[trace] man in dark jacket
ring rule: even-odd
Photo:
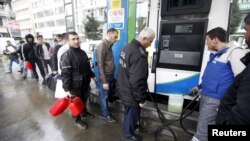
[[[16,64],[19,65],[18,55],[17,53],[17,49],[14,45],[13,46],[9,40],[5,42],[7,43],[6,47],[6,54],[8,54],[8,71],[5,72],[8,73],[12,73],[12,66],[13,62],[14,62],[18,63]]]
[[[51,69],[52,71],[52,59],[49,53],[50,48],[50,44],[46,42],[45,43],[42,35],[38,35],[37,38],[38,44],[36,46],[36,52],[35,52],[37,57],[40,59],[43,65],[44,70],[46,75],[50,74],[49,73],[48,66],[48,64]]]
[[[57,37],[58,44],[56,45],[55,46],[53,50],[52,58],[53,66],[53,73],[56,74],[58,73],[58,59],[57,57],[58,51],[65,43],[66,45],[67,38],[67,34],[65,33],[61,34],[58,34]]]
[[[26,42],[23,46],[23,58],[25,62],[25,66],[28,60],[32,65],[32,71],[36,80],[38,81],[39,79],[36,69],[36,63],[38,67],[43,78],[44,80],[45,76],[45,73],[43,68],[42,63],[40,60],[35,54],[36,43],[34,41],[34,36],[31,34],[29,34],[25,36]],[[23,76],[23,77],[25,80],[27,76]]]
[[[99,72],[99,76],[98,81],[100,85],[99,90],[99,100],[100,106],[104,120],[105,120],[108,122],[115,122],[115,120],[111,117],[110,113],[110,109],[108,107],[108,92],[110,89],[111,84],[113,77],[115,69],[114,64],[114,60],[112,48],[114,42],[117,40],[118,36],[118,32],[116,29],[112,28],[110,28],[107,32],[105,39],[103,39],[101,43],[98,45],[96,50],[97,64]]]
[[[216,120],[216,124],[226,124],[230,125],[234,124],[241,125],[249,125],[250,123],[250,113],[249,115],[250,107],[250,85],[249,87],[250,79],[250,53],[247,53],[241,60],[246,66],[246,68],[238,75],[236,77],[233,83],[229,88],[226,94],[222,100],[221,101],[218,111]],[[250,47],[250,14],[248,14],[245,18],[244,20],[245,24],[245,31],[246,29],[245,37],[248,47]]]
[[[148,84],[147,86],[148,70],[148,64],[147,57],[146,48],[151,45],[152,41],[154,40],[155,34],[153,30],[149,28],[146,28],[141,31],[137,40],[133,40],[125,47],[123,49],[121,53],[119,63],[119,68],[117,84],[117,90],[119,97],[124,105],[125,110],[124,115],[124,127],[123,136],[126,140],[133,141],[139,141],[143,139],[139,135],[135,134],[135,128],[139,121],[141,108],[145,103],[145,99],[147,92]]]
[[[60,60],[60,66],[62,71],[61,73],[63,85],[64,90],[68,96],[77,96],[81,98],[85,105],[88,98],[89,86],[91,79],[95,77],[93,72],[92,72],[87,54],[82,50],[80,48],[80,43],[79,38],[76,32],[69,32],[68,35],[68,43],[70,47],[62,56]],[[81,120],[81,116],[79,115],[75,117],[74,116],[76,126],[77,126],[81,129],[87,129],[87,124]],[[86,112],[86,108],[85,108],[83,112]]]

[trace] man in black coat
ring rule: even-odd
[[[139,141],[143,139],[139,135],[135,134],[135,128],[139,121],[141,108],[145,103],[145,99],[147,92],[148,84],[147,86],[148,70],[148,62],[147,57],[146,48],[151,45],[152,41],[154,40],[155,34],[153,30],[149,28],[144,28],[140,33],[137,40],[133,39],[128,45],[124,47],[121,53],[119,63],[119,70],[117,82],[117,92],[121,100],[124,105],[125,110],[124,115],[124,127],[123,136],[125,140],[132,141]]]
[[[36,70],[36,65],[37,65],[40,71],[40,75],[41,74],[44,80],[45,76],[45,73],[41,60],[37,57],[35,53],[36,47],[36,43],[34,41],[34,36],[31,34],[27,34],[25,37],[27,44],[26,42],[23,46],[23,52],[22,50],[23,55],[23,58],[25,62],[25,66],[28,60],[32,65],[32,71],[36,80],[38,81],[39,79],[39,77]],[[27,75],[22,78],[26,79]]]
[[[62,33],[64,34],[58,34],[57,37],[58,44],[56,45],[55,46],[53,50],[52,58],[53,66],[53,73],[56,74],[58,73],[58,60],[57,55],[60,48],[65,44],[66,44],[67,40],[67,33]]]
[[[92,77],[94,79],[95,76],[91,69],[89,62],[88,56],[87,55],[84,51],[80,49],[80,43],[79,38],[76,32],[69,32],[67,36],[68,36],[68,43],[70,47],[62,56],[60,60],[60,67],[62,71],[61,73],[63,85],[64,90],[68,96],[79,96],[85,105],[89,95],[89,85]],[[77,115],[79,116],[74,117],[75,123],[75,125],[84,130],[87,129],[87,124],[81,120],[81,115]],[[82,111],[82,114],[86,113],[86,105],[84,111]]]
[[[228,90],[226,94],[222,100],[221,101],[216,120],[216,124],[225,124],[230,125],[235,124],[240,125],[238,124],[245,125],[249,125],[250,123],[250,113],[249,115],[250,107],[250,84],[249,86],[250,80],[250,53],[247,53],[241,60],[246,66],[246,67],[240,74],[236,76],[235,80]],[[250,47],[250,14],[248,14],[245,18],[244,20],[245,24],[245,31],[246,29],[245,37],[248,47]]]

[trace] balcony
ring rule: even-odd
[[[15,18],[15,13],[12,11],[8,11],[1,8],[0,9],[0,16],[8,17],[13,18]]]

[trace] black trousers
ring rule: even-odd
[[[132,107],[125,105],[124,106],[124,110],[125,108],[124,115],[123,136],[127,138],[135,135],[135,130],[137,125],[138,125],[140,118],[141,108],[139,107]]]
[[[36,63],[38,67],[41,75],[43,78],[44,80],[45,76],[45,72],[43,66],[43,65],[40,59],[32,59],[34,60],[30,60],[30,62],[32,65],[32,71],[36,79],[37,78],[38,79],[39,78],[36,70],[36,65],[35,65]]]
[[[84,88],[76,90],[72,90],[71,93],[72,94],[76,96],[80,97],[84,104],[85,105],[82,113],[83,114],[87,112],[87,101],[90,95],[90,89],[91,91],[90,85],[88,88]],[[81,119],[81,116],[80,115],[76,117],[73,117],[74,120],[77,121]]]

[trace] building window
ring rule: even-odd
[[[56,26],[65,26],[65,20],[63,19],[59,20],[56,20]]]
[[[46,17],[54,15],[54,11],[51,9],[49,10],[45,10],[44,13]]]
[[[0,4],[0,9],[3,10],[4,10],[4,5],[2,4]]]
[[[67,4],[66,6],[65,4],[66,16],[72,15],[72,4]]]
[[[69,27],[73,27],[73,17],[71,16],[66,18],[66,23],[67,25],[65,26]]]
[[[63,0],[54,0],[54,2],[63,2]]]
[[[63,14],[64,12],[64,7],[57,7],[59,8],[55,8],[55,14]]]
[[[41,22],[37,24],[37,28],[44,28],[45,26],[44,22]]]
[[[0,20],[0,26],[3,26],[3,22],[1,17]]]
[[[42,10],[41,12],[37,12],[36,16],[37,15],[36,17],[39,18],[43,18],[44,16],[44,14]]]
[[[46,27],[54,27],[55,25],[55,21],[47,21],[46,23]]]
[[[65,0],[65,3],[70,3],[72,1],[70,0]]]

